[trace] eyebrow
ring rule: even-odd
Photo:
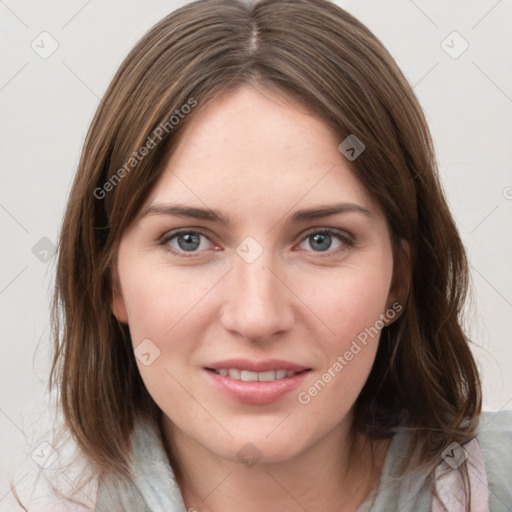
[[[229,221],[220,211],[211,209],[185,206],[177,204],[162,204],[158,203],[149,207],[141,214],[141,218],[153,215],[165,215],[203,220],[222,223],[228,225]],[[355,203],[345,203],[347,202],[302,209],[297,211],[287,219],[291,223],[296,223],[343,213],[358,213],[372,219],[372,215],[369,210]]]

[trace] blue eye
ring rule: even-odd
[[[199,252],[198,249],[205,249],[202,239],[209,240],[205,235],[198,231],[186,230],[187,231],[172,232],[165,234],[161,239],[160,244],[169,246],[170,250],[179,253],[185,252],[192,253]],[[177,242],[177,245],[172,242]]]
[[[180,256],[187,257],[191,257],[199,253],[212,247],[212,243],[208,236],[197,230],[184,229],[180,231],[172,231],[165,234],[160,238],[159,244],[166,247],[170,251]],[[312,231],[303,238],[299,246],[303,250],[310,251],[316,253],[326,253],[326,255],[331,255],[352,246],[353,242],[350,236],[344,232],[330,228],[318,229]],[[306,242],[309,244],[310,249],[302,247]]]
[[[328,249],[339,249],[340,247],[345,248],[352,245],[351,239],[345,233],[332,229],[323,229],[321,230],[313,231],[308,234],[301,244],[308,241],[310,246],[313,250],[313,252],[327,252],[331,253],[336,251]],[[336,239],[338,243],[333,248],[333,239]]]

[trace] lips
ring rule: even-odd
[[[223,368],[219,369],[210,369],[218,375],[226,376],[232,379],[248,382],[264,382],[278,380],[289,377],[301,372],[296,372],[292,370],[281,369],[273,370],[269,370],[262,372],[254,372],[247,370],[242,370],[235,368]]]
[[[288,361],[278,360],[254,361],[243,359],[232,359],[208,364],[205,368],[207,375],[218,390],[239,401],[251,404],[264,404],[277,400],[297,388],[311,369]]]
[[[214,362],[210,364],[205,365],[206,369],[218,370],[225,369],[233,369],[246,370],[252,372],[261,372],[283,370],[292,371],[297,373],[311,368],[291,362],[277,359],[273,359],[261,361],[257,361],[239,358],[235,359],[232,359]]]

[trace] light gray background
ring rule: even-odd
[[[0,0],[0,54],[1,158],[0,220],[2,241],[0,275],[1,334],[0,385],[0,502],[8,489],[5,477],[14,454],[25,453],[42,428],[35,408],[44,409],[45,385],[48,372],[49,296],[54,273],[54,260],[42,261],[49,240],[55,244],[64,209],[86,131],[103,93],[126,53],[155,22],[187,1],[74,1]],[[512,171],[512,0],[434,0],[344,0],[337,2],[364,22],[386,45],[400,65],[422,103],[435,140],[439,164],[446,193],[471,259],[474,286],[474,309],[470,311],[471,334],[478,346],[473,349],[483,373],[485,410],[512,409]],[[58,49],[45,60],[31,48],[32,41],[41,51],[50,49],[51,39],[39,35],[45,30],[58,42]],[[470,47],[455,59],[466,43]]]

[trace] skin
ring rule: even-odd
[[[377,485],[389,441],[378,443],[374,468],[367,448],[353,461],[349,461],[347,436],[353,417],[353,406],[370,373],[377,349],[377,335],[306,405],[299,403],[297,393],[309,389],[365,329],[373,325],[397,298],[389,229],[383,213],[351,171],[348,162],[338,149],[341,138],[322,120],[285,96],[244,85],[199,110],[181,135],[161,177],[133,225],[122,235],[114,275],[113,313],[129,326],[134,348],[148,338],[161,352],[148,367],[136,360],[147,389],[164,414],[164,428],[167,448],[184,476],[178,480],[186,506],[200,511],[354,511]],[[243,404],[215,389],[203,368],[209,363],[235,356],[256,360],[279,358],[312,368],[300,388],[269,404]],[[219,210],[230,223],[177,217],[161,213],[143,215],[148,207],[169,203]],[[286,219],[297,210],[343,202],[357,204],[370,213],[349,212],[293,223]],[[179,228],[203,229],[200,246],[188,252],[180,247],[177,237],[160,245],[161,236]],[[236,248],[249,235],[262,247],[263,253],[250,264],[236,253]],[[341,231],[352,243],[333,236],[323,252],[309,236],[329,227]],[[248,442],[256,446],[262,457],[253,467],[247,467],[236,458],[239,450]]]

